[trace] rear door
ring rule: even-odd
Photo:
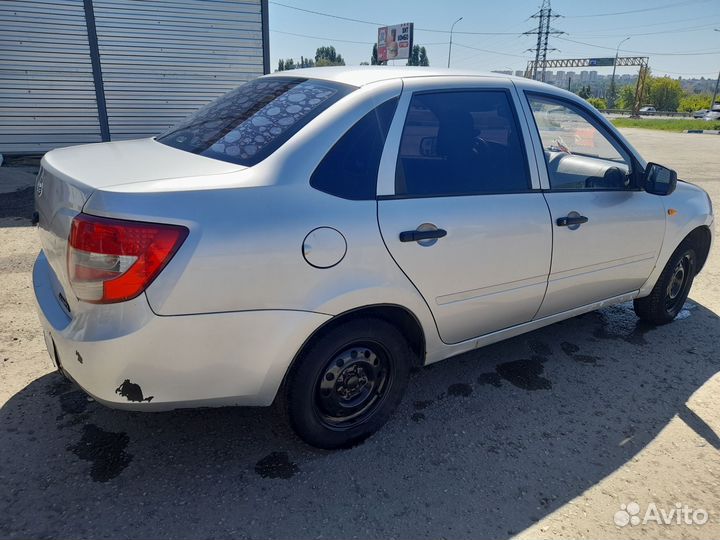
[[[545,292],[551,257],[551,230],[548,209],[541,192],[533,154],[527,151],[528,127],[517,114],[517,95],[511,82],[501,79],[407,79],[389,135],[380,167],[378,186],[378,215],[382,235],[393,258],[422,294],[434,315],[442,341],[455,343],[531,320],[539,309]]]
[[[625,145],[603,123],[589,107],[555,96],[532,92],[526,95],[527,112],[534,122],[533,133],[542,167],[543,183],[548,182],[545,195],[552,215],[553,233],[553,258],[547,293],[538,317],[547,316],[636,291],[646,282],[656,263],[665,232],[665,210],[660,197],[647,193],[639,187],[642,166]]]

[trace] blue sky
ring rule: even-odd
[[[415,43],[426,46],[431,65],[443,66],[447,63],[449,27],[461,15],[464,19],[456,25],[453,39],[452,66],[483,70],[523,69],[533,54],[524,51],[534,46],[535,36],[520,36],[537,24],[537,20],[528,18],[539,9],[540,0],[365,0],[359,1],[301,0],[269,0],[271,69],[275,70],[279,58],[312,56],[319,45],[333,45],[350,66],[369,60],[377,26],[322,16],[285,7],[281,4],[344,17],[385,24],[415,23]],[[553,26],[567,33],[551,39],[551,45],[561,50],[549,54],[548,58],[612,57],[619,42],[626,37],[633,36],[621,46],[621,55],[650,55],[650,67],[655,75],[716,77],[720,68],[720,33],[712,30],[720,27],[720,0],[607,0],[600,2],[573,0],[554,0],[551,8],[564,17],[556,19]],[[617,72],[635,72],[638,68],[628,68]],[[471,34],[496,31],[497,35]]]

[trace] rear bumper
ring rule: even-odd
[[[54,274],[42,252],[33,268],[33,284],[38,311],[50,355],[66,374],[95,399],[109,407],[136,410],[166,410],[178,408],[231,405],[265,406],[272,403],[289,364],[308,336],[330,317],[323,314],[295,311],[273,310],[174,316],[157,316],[151,310],[144,295],[127,302],[105,306],[79,305],[84,311],[68,315],[61,305],[53,288]]]

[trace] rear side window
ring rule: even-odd
[[[329,81],[289,77],[259,78],[243,85],[212,102],[158,137],[158,142],[192,153],[245,166],[252,166],[270,155],[294,134],[324,110],[352,91],[355,87]]]
[[[323,159],[314,172],[310,181],[311,187],[338,197],[353,200],[370,200],[376,198],[376,184],[380,160],[389,128],[393,118],[397,103],[397,97],[384,103],[368,113],[344,134]]]
[[[519,129],[508,94],[501,90],[494,91],[454,91],[416,94],[412,98],[407,115],[401,140],[396,171],[395,194],[402,196],[444,196],[522,192],[530,189],[526,155]]]

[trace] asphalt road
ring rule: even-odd
[[[299,442],[272,409],[220,409],[147,414],[114,411],[92,402],[51,370],[31,301],[30,266],[39,245],[26,219],[0,218],[0,432],[0,536],[6,538],[505,538],[513,536],[552,538],[612,537],[617,538],[681,537],[710,539],[720,537],[720,360],[718,354],[720,339],[720,257],[715,249],[680,318],[672,324],[655,329],[639,322],[628,305],[617,306],[560,323],[414,372],[403,404],[382,431],[355,449],[333,452],[319,451]],[[669,164],[708,189],[720,208],[720,137],[625,130],[627,135],[649,159]],[[630,501],[672,508],[675,502],[708,511],[710,520],[703,525],[615,525],[613,515]]]

